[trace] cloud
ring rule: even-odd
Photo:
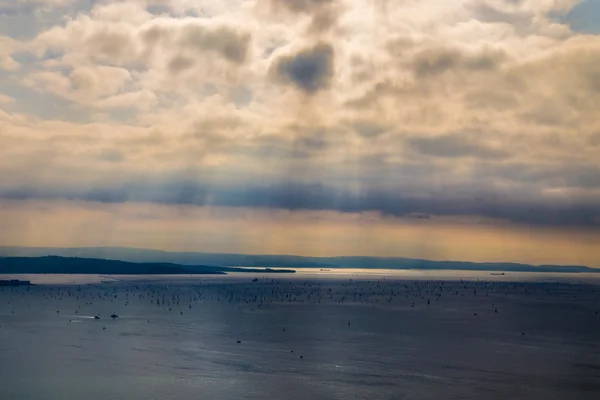
[[[275,73],[278,78],[283,81],[292,84],[302,91],[308,94],[313,94],[330,86],[334,72],[334,59],[335,57],[333,47],[327,43],[319,43],[311,47],[301,50],[294,54],[282,56],[276,60],[274,68]]]
[[[305,1],[223,2],[174,0],[146,2],[99,2],[38,26],[42,31],[30,38],[1,38],[0,55],[1,75],[0,91],[10,96],[0,114],[0,192],[7,197],[54,199],[62,197],[93,201],[121,202],[136,201],[295,210],[376,211],[383,215],[430,216],[432,220],[463,215],[542,226],[597,226],[600,119],[596,110],[600,100],[600,36],[574,32],[555,16],[568,11],[576,1],[433,1],[373,2],[365,1]]]
[[[549,198],[520,199],[502,191],[483,197],[439,193],[436,197],[426,198],[412,197],[395,191],[367,190],[359,192],[353,192],[319,184],[285,183],[268,185],[252,184],[230,186],[187,179],[183,175],[166,177],[153,181],[146,178],[112,185],[95,185],[91,188],[73,187],[67,190],[49,187],[25,188],[0,191],[0,197],[8,199],[58,199],[79,200],[108,203],[143,202],[177,205],[217,206],[289,210],[326,210],[347,213],[357,213],[373,211],[386,215],[411,218],[418,216],[438,217],[443,216],[486,217],[492,220],[502,220],[527,225],[551,227],[574,226],[596,228],[600,227],[600,207],[597,202],[575,202]],[[104,153],[104,158],[112,162],[124,160],[119,153]]]
[[[332,0],[265,0],[269,3],[270,9],[276,17],[280,17],[287,12],[292,14],[296,20],[300,15],[307,15],[311,17],[311,21],[309,26],[308,33],[320,35],[326,32],[337,24],[339,18],[343,11],[343,6],[340,1]]]
[[[38,12],[48,12],[55,8],[63,8],[77,2],[79,0],[9,0],[7,1],[0,1],[0,10],[4,11],[19,10],[26,10],[30,12],[35,9],[37,13]]]
[[[143,110],[149,109],[157,105],[158,100],[155,94],[146,90],[141,90],[134,92],[129,92],[108,97],[100,100],[95,103],[95,106],[99,108],[118,109],[136,108]]]
[[[487,146],[475,137],[471,136],[465,136],[458,134],[447,134],[443,135],[430,137],[414,137],[409,140],[409,145],[417,151],[425,155],[440,157],[477,157],[490,159],[507,157],[509,154],[504,150]]]
[[[19,69],[21,65],[11,56],[18,46],[18,42],[9,37],[4,36],[0,36],[0,68],[9,71],[15,71]]]
[[[319,35],[324,34],[335,26],[336,26],[341,15],[343,14],[342,7],[336,3],[332,3],[333,5],[329,7],[322,7],[313,15],[310,27],[310,32]]]
[[[334,0],[270,0],[274,7],[284,7],[294,12],[309,12],[323,6],[328,5],[334,2]]]
[[[100,159],[111,162],[120,162],[125,161],[126,157],[123,153],[116,149],[113,149],[109,148],[102,151],[101,150],[100,156],[99,154]]]
[[[375,138],[384,133],[385,129],[381,124],[375,121],[370,121],[367,119],[363,120],[358,120],[351,123],[352,128],[361,136],[367,138]]]
[[[251,37],[247,32],[237,31],[229,27],[222,26],[210,29],[199,25],[188,25],[183,28],[181,43],[185,46],[191,48],[192,50],[201,52],[208,51],[217,53],[232,63],[242,63],[246,58]]]
[[[73,69],[68,75],[53,71],[47,71],[32,73],[24,79],[24,83],[31,88],[38,90],[44,90],[59,96],[79,103],[91,105],[100,98],[116,94],[122,89],[126,82],[130,80],[131,76],[128,70],[121,68],[106,66],[94,66],[92,67],[82,66]]]
[[[5,105],[10,104],[15,102],[15,100],[13,97],[5,95],[1,93],[0,94],[0,105],[4,104]]]
[[[78,0],[17,0],[17,2],[27,4],[37,4],[47,6],[62,6],[67,5],[76,1]]]
[[[492,70],[498,68],[504,58],[503,52],[486,49],[476,54],[466,54],[457,49],[445,48],[430,48],[418,53],[415,58],[413,69],[418,78],[423,78],[438,75],[448,71],[463,70],[471,72]]]
[[[171,74],[176,75],[195,66],[195,60],[192,58],[181,56],[175,56],[169,61],[168,65],[168,69]]]
[[[81,15],[74,19],[69,20],[64,27],[56,26],[40,34],[33,43],[38,52],[49,50],[59,51],[63,53],[78,53],[91,60],[119,65],[124,65],[144,61],[153,61],[147,57],[155,52],[184,51],[188,50],[201,54],[207,52],[216,54],[234,63],[242,63],[246,57],[251,37],[247,31],[221,23],[214,23],[202,18],[182,19],[159,17],[153,18],[144,10],[133,4],[118,3],[119,9],[108,12],[105,8],[96,8],[91,16]]]

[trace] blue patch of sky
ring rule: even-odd
[[[111,120],[115,121],[124,122],[132,121],[137,116],[137,110],[133,108],[108,110],[94,109],[82,106],[48,92],[38,91],[33,88],[25,87],[12,75],[6,71],[0,70],[0,93],[14,98],[15,102],[0,106],[6,112],[26,114],[44,120],[58,120],[67,121],[75,123],[86,123],[93,122],[94,113],[99,112],[109,115]]]
[[[15,102],[11,103],[6,109],[12,112],[21,113],[34,116],[44,120],[68,120],[74,122],[86,122],[90,119],[88,113],[74,107],[71,102],[49,93],[41,92],[25,87],[18,83],[9,82],[3,84],[0,88],[1,92],[14,98]],[[0,72],[0,80],[3,78]]]
[[[16,101],[0,107],[6,111],[13,113],[20,113],[32,116],[41,120],[56,120],[65,121],[82,124],[94,122],[94,114],[99,113],[106,114],[112,122],[130,123],[134,121],[138,113],[136,109],[113,109],[109,110],[97,109],[93,109],[79,105],[61,97],[45,92],[40,92],[20,86],[12,85],[3,85],[0,89],[0,93],[13,97]]]
[[[34,54],[27,52],[17,52],[12,55],[12,58],[17,62],[22,65],[29,65],[34,63],[38,61],[38,59]]]
[[[64,6],[45,8],[37,4],[21,3],[15,0],[11,0],[4,3],[0,3],[0,35],[5,35],[20,40],[26,40],[35,37],[37,34],[63,22],[65,17],[74,17],[80,13],[90,11],[96,0],[78,0]]]
[[[585,0],[576,6],[567,14],[559,18],[560,21],[569,24],[572,30],[576,32],[591,34],[600,34],[600,0]]]

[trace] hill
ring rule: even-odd
[[[180,265],[172,263],[138,263],[119,260],[53,256],[42,256],[40,257],[0,257],[0,274],[101,274],[124,275],[153,274],[218,274],[222,275],[228,272],[252,272],[275,273],[296,272],[292,270],[241,269],[229,267],[198,265]]]
[[[576,273],[580,272],[597,273],[600,269],[585,266],[539,265],[512,263],[485,262],[481,263],[460,261],[436,261],[420,259],[393,257],[389,258],[371,257],[309,257],[285,255],[257,255],[195,252],[171,252],[155,250],[120,247],[55,248],[31,247],[0,247],[0,257],[37,257],[51,255],[65,257],[92,258],[96,259],[125,261],[129,262],[158,264],[154,268],[166,264],[186,269],[190,266],[197,266],[199,271],[203,271],[202,265],[205,271],[215,271],[228,272],[222,268],[238,266],[270,268],[328,268],[392,269],[443,270],[505,271],[510,272],[561,272]]]

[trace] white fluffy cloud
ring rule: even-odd
[[[16,3],[21,4],[27,4],[44,6],[51,7],[64,6],[72,3],[77,1],[79,0],[16,0]]]
[[[78,103],[87,104],[94,104],[95,101],[101,98],[113,95],[120,91],[127,81],[131,80],[131,75],[126,69],[108,66],[78,66],[69,71],[65,74],[58,71],[45,71],[35,72],[30,74],[24,78],[23,83],[31,89],[45,91]]]
[[[1,93],[0,94],[0,104],[4,104],[6,105],[14,102],[15,100],[13,97],[5,95]]]
[[[15,96],[21,114],[0,113],[1,170],[13,173],[0,182],[0,194],[5,196],[56,197],[113,201],[138,200],[285,208],[335,209],[343,211],[372,210],[401,215],[419,212],[441,215],[477,214],[517,222],[543,224],[553,210],[563,210],[547,223],[598,226],[600,197],[600,120],[596,114],[600,98],[600,37],[575,32],[556,18],[578,4],[577,0],[439,0],[390,2],[386,1],[315,0],[213,1],[102,1],[39,32],[32,40],[1,39],[0,63],[12,81],[27,90],[61,98],[65,108],[82,113],[80,120],[40,121]],[[527,208],[540,204],[538,215],[527,215]]]
[[[11,71],[19,70],[20,64],[15,61],[12,55],[18,47],[18,43],[10,37],[0,36],[0,69]]]

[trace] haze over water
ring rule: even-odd
[[[165,400],[194,399],[327,400],[335,399],[600,400],[600,0],[0,0],[0,279],[30,279],[35,286],[0,285],[0,400]],[[292,274],[235,270],[235,265],[306,270]],[[112,274],[10,276],[14,273],[99,272]],[[570,274],[491,273],[495,271],[564,271]],[[171,275],[119,275],[142,272]],[[394,271],[377,268],[424,269]]]
[[[517,274],[472,277],[424,274],[420,276],[348,274],[343,276],[315,271],[294,276],[241,274],[233,276],[173,277],[99,277],[106,282],[85,284],[46,283],[30,287],[0,287],[0,385],[3,399],[242,399],[478,399],[596,399],[600,389],[600,288],[598,281],[579,276],[539,276],[543,282],[525,280]],[[73,282],[78,277],[62,276]],[[120,316],[111,320],[112,312]]]

